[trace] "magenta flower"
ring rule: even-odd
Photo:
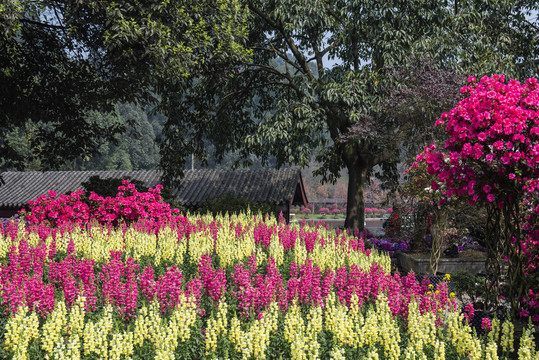
[[[484,330],[490,330],[492,329],[491,320],[490,318],[485,317],[483,318],[482,319],[481,328]]]

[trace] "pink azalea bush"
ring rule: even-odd
[[[520,280],[525,276],[524,271],[529,275],[534,271],[527,259],[537,256],[538,234],[536,230],[539,198],[539,87],[537,79],[531,78],[522,83],[515,80],[505,81],[504,75],[483,78],[478,80],[471,76],[461,91],[466,97],[447,113],[442,114],[436,125],[444,127],[448,138],[442,151],[437,150],[434,143],[427,147],[424,154],[418,155],[418,161],[426,161],[428,173],[436,176],[429,186],[434,190],[439,190],[442,195],[441,202],[465,200],[472,204],[485,204],[491,215],[499,212],[509,231],[508,235],[487,247],[490,260],[499,255],[495,249],[502,248],[508,249],[504,255],[508,265],[511,282],[509,298],[513,309],[519,307],[517,303],[526,297],[531,287],[536,295],[539,283],[528,275],[526,283]],[[492,229],[491,234],[498,236],[503,235],[501,229]]]
[[[448,154],[448,160],[431,145],[428,150],[427,161],[429,173],[437,175],[438,180],[431,183],[433,190],[444,185],[444,193],[448,199],[454,196],[468,196],[470,202],[475,203],[480,201],[492,203],[504,202],[508,189],[518,188],[534,194],[539,185],[539,89],[535,78],[528,79],[524,85],[512,79],[506,84],[503,76],[483,77],[478,83],[472,76],[469,80],[470,84],[462,88],[462,93],[469,95],[448,113],[444,113],[436,123],[437,126],[444,126],[449,139],[444,143]]]
[[[38,224],[45,223],[53,227],[60,226],[65,223],[85,224],[95,221],[101,224],[117,225],[121,223],[131,224],[142,218],[153,224],[169,220],[180,213],[178,209],[171,209],[169,204],[164,202],[160,194],[163,185],[157,185],[154,189],[150,188],[147,192],[139,192],[129,181],[124,180],[123,185],[118,187],[117,197],[103,197],[93,192],[89,195],[89,203],[81,201],[84,191],[80,190],[69,195],[61,195],[56,199],[57,193],[49,190],[48,195],[42,195],[35,200],[29,202],[29,212],[21,211],[26,221],[31,224]]]

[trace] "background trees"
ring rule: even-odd
[[[538,47],[537,14],[538,4],[534,1],[443,1],[423,0],[403,1],[342,0],[306,1],[277,0],[269,1],[248,0],[155,2],[133,4],[129,1],[109,2],[42,1],[32,2],[13,0],[0,7],[2,26],[0,61],[1,116],[0,159],[6,168],[38,160],[41,168],[52,168],[71,160],[97,153],[103,139],[114,140],[116,135],[133,125],[116,117],[88,116],[90,110],[111,111],[117,102],[156,102],[166,119],[160,144],[161,165],[169,180],[181,174],[191,153],[203,162],[212,152],[220,161],[235,152],[245,164],[253,162],[252,154],[266,160],[272,155],[279,166],[288,163],[307,164],[314,155],[322,165],[316,172],[327,181],[335,180],[344,167],[349,171],[347,227],[363,227],[364,187],[374,170],[386,178],[395,178],[403,150],[420,144],[415,137],[443,111],[446,104],[413,92],[428,79],[398,78],[398,67],[406,70],[425,63],[428,57],[434,70],[481,74],[501,71],[518,78],[535,73]],[[23,135],[28,144],[25,151],[17,151],[14,144]],[[128,163],[117,147],[115,163]],[[413,96],[401,98],[403,88]],[[387,106],[390,97],[395,97],[394,106]]]
[[[139,101],[143,103],[157,101],[154,93],[165,92],[169,84],[195,74],[202,68],[208,70],[214,66],[224,73],[228,64],[248,57],[241,44],[244,35],[243,27],[248,15],[235,0],[214,1],[146,2],[135,4],[129,1],[30,1],[10,0],[0,5],[0,149],[0,166],[20,167],[32,160],[39,160],[43,168],[55,168],[78,157],[95,154],[104,138],[110,140],[129,125],[113,116],[102,119],[87,115],[90,110],[111,111],[117,102]],[[30,152],[15,152],[13,139],[21,136],[27,137]]]
[[[234,78],[208,72],[194,81],[181,96],[164,96],[163,105],[168,116],[161,148],[162,165],[172,176],[180,173],[186,160],[177,154],[195,153],[200,158],[207,156],[203,140],[207,139],[215,145],[218,155],[234,149],[245,155],[253,153],[261,157],[273,154],[279,164],[293,163],[306,164],[314,153],[322,165],[317,171],[326,180],[333,181],[344,167],[348,170],[348,208],[345,226],[363,228],[364,187],[376,165],[386,177],[396,177],[400,153],[407,145],[425,145],[412,141],[418,130],[435,121],[443,104],[437,104],[435,109],[424,109],[425,103],[408,103],[407,114],[386,111],[383,101],[399,86],[414,87],[417,83],[393,77],[391,70],[398,64],[406,67],[412,54],[417,60],[429,56],[438,68],[480,73],[501,69],[516,72],[530,72],[537,53],[537,35],[528,33],[537,22],[527,21],[526,12],[537,5],[532,2],[497,2],[493,4],[471,1],[444,2],[423,0],[411,1],[286,1],[267,1],[245,0],[252,17],[249,27],[248,46],[253,54],[252,61],[240,65]],[[508,39],[527,40],[526,46],[519,47]]]

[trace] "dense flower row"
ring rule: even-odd
[[[0,291],[5,327],[1,329],[3,341],[0,357],[5,358],[106,359],[135,358],[178,359],[214,358],[246,359],[309,358],[337,359],[348,358],[394,359],[417,358],[481,358],[508,355],[511,334],[510,327],[501,335],[492,333],[489,341],[477,339],[459,313],[455,299],[450,296],[445,281],[437,286],[417,282],[415,276],[390,275],[389,256],[365,249],[362,238],[320,227],[294,225],[288,226],[273,220],[264,221],[245,215],[226,218],[192,217],[180,219],[160,228],[157,234],[143,222],[118,228],[94,225],[83,227],[76,225],[52,229],[42,226],[10,225],[0,232]],[[518,353],[535,355],[531,333],[527,333]],[[502,343],[500,350],[491,344]]]

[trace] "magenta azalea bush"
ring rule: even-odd
[[[124,180],[123,185],[119,187],[116,197],[103,197],[93,192],[89,195],[89,203],[81,200],[85,193],[81,190],[57,197],[57,193],[49,190],[48,195],[42,195],[35,200],[29,202],[29,210],[20,212],[29,224],[38,224],[45,223],[54,227],[66,223],[86,224],[94,221],[101,224],[117,225],[121,223],[129,224],[145,218],[152,223],[164,222],[179,214],[179,209],[171,209],[169,204],[164,202],[160,194],[163,185],[157,185],[155,189],[150,188],[147,192],[139,192],[129,181]]]
[[[454,196],[467,196],[472,203],[483,201],[497,204],[506,202],[508,194],[513,189],[523,190],[531,194],[536,192],[539,186],[539,91],[537,80],[533,78],[527,80],[524,85],[512,79],[506,84],[503,76],[483,77],[478,83],[474,77],[469,78],[470,84],[461,90],[467,97],[448,113],[444,113],[435,125],[444,127],[449,138],[445,144],[449,159],[446,163],[442,152],[431,151],[427,158],[428,172],[437,175],[438,179],[431,184],[433,189],[444,186],[443,191],[447,198]],[[430,150],[436,150],[432,144]]]
[[[530,272],[535,270],[530,267],[529,259],[537,255],[537,218],[539,202],[539,88],[537,79],[529,78],[524,84],[512,79],[506,82],[504,75],[483,78],[478,80],[471,76],[461,91],[467,96],[447,113],[442,114],[436,125],[444,127],[448,137],[442,152],[432,143],[417,160],[426,162],[428,173],[437,176],[429,186],[434,190],[439,190],[442,195],[441,204],[448,201],[465,200],[472,204],[485,205],[489,216],[489,232],[487,236],[488,270],[493,279],[499,279],[502,266],[500,259],[507,265],[510,288],[508,297],[514,311],[525,301],[537,301],[525,298],[530,294],[536,294],[538,283],[531,281]],[[493,297],[497,297],[501,285],[495,281],[490,284]],[[526,310],[520,314],[526,315],[530,312]]]

